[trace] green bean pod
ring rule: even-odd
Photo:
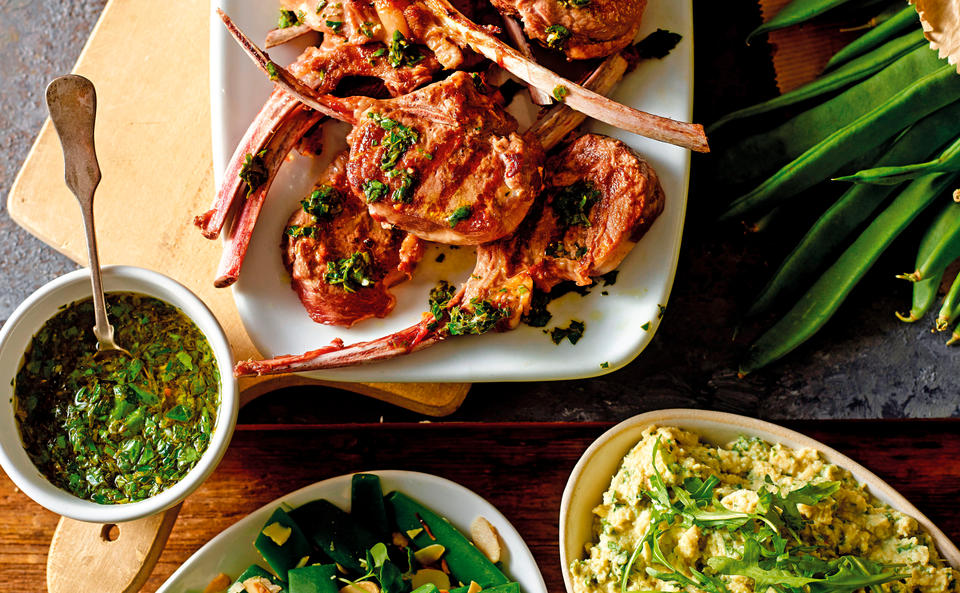
[[[956,100],[960,95],[960,80],[953,65],[947,65],[906,87],[890,99],[852,123],[836,131],[818,145],[810,149],[752,191],[735,200],[720,219],[723,223],[763,208],[769,208],[809,188],[831,175],[856,156],[884,142],[906,127]]]
[[[747,39],[748,43],[755,37],[759,35],[805,22],[828,11],[838,7],[851,0],[794,0],[779,11],[773,18],[750,33]]]
[[[930,244],[922,260],[918,262],[917,268],[913,273],[897,276],[915,283],[931,277],[938,272],[942,273],[950,263],[960,258],[960,205],[951,200],[945,207],[941,214],[928,231]],[[927,235],[923,241],[927,243]]]
[[[912,5],[908,5],[892,17],[873,28],[837,52],[827,63],[824,71],[830,71],[859,57],[871,51],[904,32],[919,25],[918,13]]]
[[[335,563],[325,565],[314,565],[291,569],[288,573],[289,587],[289,593],[338,593],[339,589],[336,579],[338,572]]]
[[[960,327],[954,328],[954,330],[950,339],[946,343],[947,346],[951,346],[955,344],[960,341]]]
[[[746,137],[716,152],[714,164],[721,180],[730,186],[759,182],[825,139],[833,132],[849,124],[886,101],[914,81],[941,68],[943,64],[935,52],[925,47],[920,47],[905,55],[883,70],[822,103],[761,134]]]
[[[288,579],[288,571],[298,566],[304,565],[314,554],[313,548],[298,523],[293,519],[281,508],[277,508],[264,525],[262,530],[258,535],[254,543],[255,547],[277,576],[286,583]],[[268,536],[267,529],[275,525],[279,531],[287,530],[285,534],[281,537],[272,533]]]
[[[779,359],[813,336],[833,315],[858,282],[872,266],[890,243],[931,203],[952,185],[955,176],[947,174],[938,174],[920,178],[905,187],[899,194],[824,273],[784,317],[750,346],[738,372],[743,376]]]
[[[708,127],[707,132],[710,136],[727,123],[765,113],[825,94],[859,81],[878,72],[911,51],[927,43],[921,29],[895,39],[871,52],[854,60],[833,72],[823,76],[804,86],[764,102],[731,113],[723,117]]]
[[[390,527],[384,502],[382,489],[379,477],[373,474],[353,474],[351,485],[351,516],[359,523],[370,530],[383,541],[389,541]]]
[[[753,303],[746,316],[755,316],[769,311],[781,298],[790,293],[797,287],[807,285],[808,281],[820,268],[828,256],[847,241],[851,234],[865,222],[896,189],[890,186],[855,185],[846,191],[816,222],[782,263]],[[875,163],[882,165],[894,165],[930,156],[936,151],[930,147],[938,147],[960,133],[960,100],[918,121],[901,135],[894,143]]]
[[[960,275],[959,273],[944,299],[942,306],[938,314],[935,324],[935,329],[939,332],[944,331],[955,322],[960,314]]]
[[[419,549],[437,542],[446,548],[444,558],[454,578],[465,584],[475,581],[484,588],[507,584],[511,581],[477,548],[458,530],[446,520],[404,494],[394,491],[386,496],[385,500],[400,531],[410,534],[416,532],[412,537],[414,545]]]
[[[895,314],[901,321],[908,323],[913,323],[924,317],[931,308],[936,299],[943,274],[943,270],[933,276],[924,280],[913,283],[912,306],[907,316],[896,311]]]
[[[837,178],[836,181],[849,181],[862,184],[895,185],[927,174],[945,172],[955,172],[960,170],[960,138],[955,143],[945,149],[937,159],[921,163],[899,166],[882,167],[864,170],[858,172],[852,175]]]

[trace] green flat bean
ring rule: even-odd
[[[289,588],[289,593],[337,593],[339,589],[336,579],[337,575],[337,568],[335,564],[314,565],[288,570]]]
[[[899,166],[881,167],[859,171],[852,175],[837,178],[836,181],[849,181],[862,184],[895,185],[913,179],[922,175],[941,172],[954,172],[960,170],[960,138],[954,143],[945,149],[938,158],[927,162]]]
[[[897,38],[867,54],[857,58],[841,67],[835,71],[799,88],[764,102],[731,113],[723,117],[708,127],[707,133],[711,135],[728,123],[768,112],[820,96],[864,79],[878,72],[911,51],[927,43],[921,29]]]
[[[906,31],[919,25],[919,18],[916,10],[912,5],[908,5],[892,17],[878,25],[849,44],[835,54],[827,63],[825,71],[830,71],[873,50]]]
[[[418,549],[437,542],[446,548],[444,558],[454,578],[465,584],[474,581],[485,588],[506,584],[510,581],[493,563],[448,521],[404,494],[396,491],[385,496],[385,502],[392,511],[392,515],[397,526],[402,532],[420,530],[412,539]]]
[[[847,241],[851,234],[873,214],[896,189],[890,186],[855,185],[846,191],[816,222],[782,263],[753,303],[746,316],[754,316],[767,312],[783,298],[795,291],[797,287],[805,286],[815,273],[821,269],[827,257]],[[885,153],[874,162],[879,165],[896,165],[934,154],[938,147],[960,133],[960,100],[918,121],[902,134]]]
[[[879,106],[850,124],[836,131],[818,145],[810,149],[752,191],[737,199],[720,218],[721,222],[728,221],[784,201],[830,176],[855,157],[887,140],[901,130],[933,112],[955,101],[960,95],[960,80],[953,65],[946,65],[910,85]]]
[[[265,524],[255,540],[255,547],[280,579],[286,582],[288,571],[298,566],[304,565],[313,554],[313,549],[308,539],[295,520],[290,517],[282,508],[277,508]],[[268,528],[276,530],[271,533]]]
[[[379,477],[373,474],[353,474],[351,485],[351,516],[359,523],[366,527],[384,541],[389,541],[390,527],[383,498],[383,494]]]
[[[897,318],[904,322],[911,323],[915,322],[924,317],[931,308],[936,299],[939,290],[939,286],[942,280],[943,273],[942,271],[927,279],[913,283],[912,305],[910,311],[905,315],[895,311]]]
[[[822,103],[761,134],[750,136],[717,150],[713,161],[719,179],[729,186],[757,183],[823,140],[836,130],[849,124],[886,101],[892,96],[916,80],[941,68],[944,62],[937,58],[937,53],[925,47],[920,47],[905,55],[883,70]]]
[[[929,238],[925,235],[921,248],[921,253],[926,252],[922,260],[918,264],[915,272],[897,277],[915,282],[919,282],[945,270],[948,265],[960,257],[960,204],[950,201],[935,221],[928,232]],[[929,242],[929,246],[923,245]]]
[[[940,332],[945,330],[956,321],[960,313],[960,275],[958,275],[944,299],[943,304],[938,314],[935,325],[936,331]]]
[[[872,266],[890,243],[931,203],[952,185],[955,176],[947,174],[937,174],[920,178],[909,184],[873,221],[801,298],[785,316],[750,346],[739,370],[741,377],[779,359],[813,336],[834,314],[857,283]]]
[[[805,22],[828,11],[838,7],[851,0],[794,0],[779,11],[773,18],[750,33],[747,39],[748,43],[755,37],[759,35]]]

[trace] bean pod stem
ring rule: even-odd
[[[960,315],[960,275],[959,273],[944,299],[942,306],[938,314],[935,324],[936,331],[940,332],[944,331],[957,320],[958,315]]]
[[[835,54],[827,63],[824,71],[831,71],[871,51],[911,28],[920,25],[916,9],[909,4],[889,19],[881,23],[846,46]]]

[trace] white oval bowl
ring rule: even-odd
[[[778,443],[793,448],[813,448],[818,450],[826,460],[851,473],[856,480],[868,486],[869,491],[878,499],[904,514],[913,517],[932,537],[942,557],[960,571],[960,551],[946,535],[905,498],[873,473],[843,454],[807,436],[774,424],[735,414],[689,409],[667,409],[641,414],[628,419],[609,429],[588,447],[572,471],[562,495],[559,522],[560,561],[566,592],[573,593],[569,568],[571,561],[582,558],[585,544],[593,541],[593,508],[599,504],[623,458],[642,437],[644,430],[653,425],[678,427],[697,434],[706,442],[716,445],[729,443],[741,435],[755,436],[771,443]]]
[[[39,289],[18,306],[0,332],[0,460],[0,465],[15,484],[34,501],[55,513],[81,521],[111,523],[134,520],[165,510],[181,501],[195,489],[212,473],[224,454],[234,430],[239,406],[238,389],[232,370],[232,355],[226,336],[216,318],[203,302],[188,289],[174,280],[156,272],[131,266],[108,266],[103,269],[104,291],[140,292],[176,306],[194,322],[207,339],[216,357],[221,379],[220,391],[221,400],[213,435],[207,449],[195,467],[175,485],[146,500],[123,504],[100,504],[80,498],[51,484],[30,460],[21,442],[12,404],[13,389],[12,382],[22,363],[23,355],[35,334],[62,306],[91,296],[90,275],[85,268],[57,278]]]
[[[472,491],[450,480],[429,474],[399,470],[370,471],[380,477],[384,493],[396,490],[408,495],[448,520],[464,534],[470,534],[470,523],[478,516],[483,516],[497,529],[503,544],[502,557],[505,572],[510,579],[519,582],[522,593],[547,593],[547,589],[535,560],[521,536],[507,519],[490,503]],[[271,514],[281,503],[295,507],[323,497],[343,509],[349,511],[352,473],[321,481],[292,492],[259,508],[223,531],[198,550],[167,579],[156,593],[178,593],[191,590],[201,590],[221,571],[235,578],[252,563],[265,564],[252,544]]]

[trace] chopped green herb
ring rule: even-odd
[[[648,331],[650,327],[650,322],[648,321],[641,325],[641,329],[645,331]]]
[[[472,214],[472,210],[471,206],[460,206],[448,217],[448,222],[451,228],[454,228],[460,222],[469,219]]]
[[[94,307],[90,299],[70,303],[45,323],[33,338],[14,381],[13,407],[20,437],[32,462],[53,484],[81,498],[101,504],[136,502],[158,494],[179,481],[193,466],[206,449],[214,429],[220,399],[218,366],[212,350],[198,328],[177,308],[144,294],[107,292],[108,309],[118,343],[129,349],[133,356],[97,357],[96,340],[90,327]]]
[[[575,292],[581,296],[586,296],[589,292],[588,287],[580,286],[571,281],[559,283],[548,292],[549,293],[534,289],[531,299],[531,303],[529,311],[523,316],[522,321],[526,324],[532,327],[545,327],[553,316],[546,308],[549,303],[571,292]]]
[[[658,309],[657,318],[660,319],[662,318],[665,312],[666,307],[660,304],[657,305]]]
[[[303,237],[312,238],[316,235],[317,228],[313,226],[307,226],[291,225],[285,229],[286,235],[295,238]]]
[[[247,195],[248,197],[268,180],[269,174],[263,159],[266,154],[266,148],[255,155],[246,154],[238,176],[243,181],[247,184]]]
[[[321,185],[309,195],[307,199],[301,201],[300,204],[305,212],[312,215],[316,221],[331,219],[343,211],[343,196],[339,191],[332,187],[327,185]]]
[[[377,202],[384,197],[389,189],[387,185],[378,180],[371,179],[364,182],[361,187],[367,203],[373,203]]]
[[[327,262],[327,268],[324,279],[327,284],[339,284],[347,293],[355,293],[359,288],[371,286],[375,283],[372,277],[372,256],[367,252],[361,252],[357,251],[347,258]]]
[[[562,188],[553,198],[551,206],[558,219],[559,224],[564,228],[575,226],[591,227],[589,215],[594,204],[600,197],[601,193],[591,181],[578,181],[573,184]]]
[[[566,97],[570,93],[566,86],[561,85],[557,85],[552,92],[553,97],[559,102],[564,102]]]
[[[575,345],[582,337],[585,329],[585,325],[582,321],[572,320],[566,328],[554,327],[549,333],[552,340],[555,344],[559,345],[564,339],[568,339],[570,343]]]
[[[670,53],[682,39],[682,35],[663,29],[658,29],[630,48],[636,54],[639,59],[647,59],[654,58],[661,59]]]
[[[445,259],[445,253],[441,253],[435,257],[435,262],[440,263],[442,263]]]
[[[570,31],[565,27],[558,24],[548,26],[545,30],[546,34],[546,45],[553,49],[562,51],[567,41],[571,35]]]
[[[604,362],[600,363],[600,368],[606,369],[610,367],[609,362]]]
[[[385,171],[391,171],[409,148],[419,140],[419,133],[415,129],[405,126],[394,120],[371,111],[367,116],[387,131],[382,142],[385,151],[381,157],[381,169]]]
[[[405,67],[411,67],[423,60],[423,56],[417,50],[404,36],[399,30],[395,30],[389,45],[388,61],[392,67],[396,68]]]
[[[320,0],[317,4],[315,11],[319,15],[325,7],[326,7],[328,3],[327,0]]]
[[[360,28],[359,26],[360,33],[369,38],[373,38],[374,34],[373,29],[374,23],[368,21],[361,24]]]
[[[391,192],[391,200],[396,203],[409,203],[412,201],[413,187],[415,180],[412,169],[407,169],[406,171],[400,172],[394,170],[390,172],[392,177],[400,175],[400,185]]]
[[[486,92],[487,88],[483,74],[474,72],[470,74],[475,87],[477,91],[482,92]]]
[[[266,66],[267,72],[268,72],[268,76],[270,80],[275,81],[279,80],[278,69],[277,71],[276,65],[272,62],[268,62]]]
[[[456,287],[450,284],[446,280],[441,280],[430,292],[428,302],[431,313],[436,320],[442,319],[443,311],[450,300],[456,293]]]
[[[326,20],[325,23],[326,26],[334,31],[334,32],[339,34],[342,27],[344,23],[343,21],[338,21]]]
[[[385,47],[381,47],[374,51],[372,55],[376,57],[380,57],[386,54],[387,51]]]
[[[277,24],[277,28],[281,29],[290,27],[301,24],[301,20],[295,12],[290,10],[281,9],[280,12]]]
[[[613,270],[609,272],[600,276],[600,280],[603,282],[603,286],[608,286],[616,284],[618,278],[619,270]]]
[[[590,4],[590,0],[557,0],[560,4],[567,7],[580,8],[586,7]]]
[[[464,307],[456,306],[450,310],[449,319],[446,328],[450,335],[465,335],[472,334],[477,335],[485,333],[491,330],[502,320],[510,316],[510,309],[501,308],[486,300],[479,300],[475,298],[470,301],[470,310]]]

